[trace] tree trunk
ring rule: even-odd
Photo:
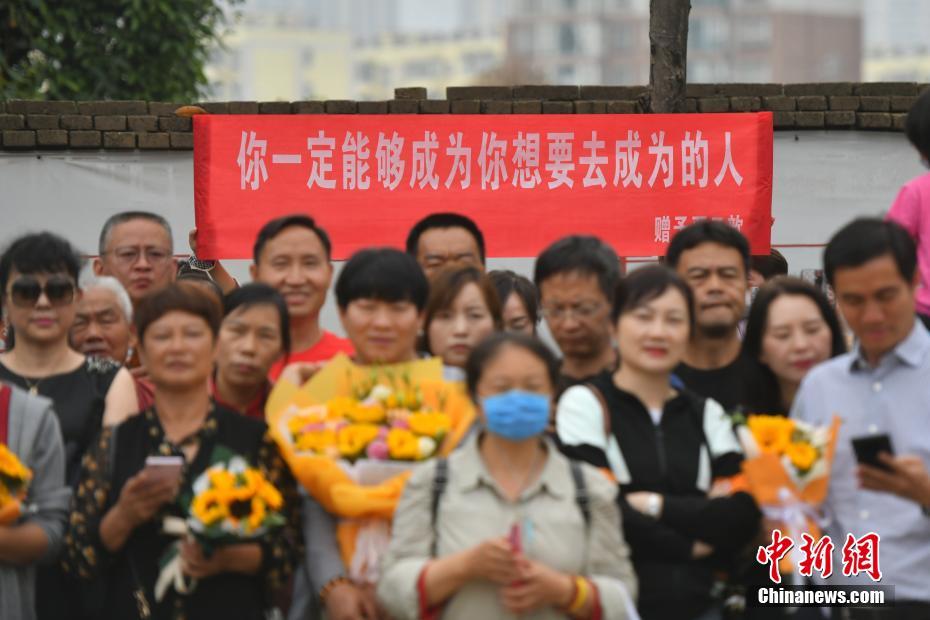
[[[691,5],[690,0],[650,0],[650,22],[649,29],[651,62],[650,60],[651,112],[656,113],[675,113],[684,111],[686,82],[688,22]]]

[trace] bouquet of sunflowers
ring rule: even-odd
[[[268,482],[261,471],[251,467],[240,457],[234,457],[227,463],[215,464],[198,477],[193,486],[194,495],[191,501],[188,522],[189,529],[206,549],[226,543],[240,542],[260,537],[273,528],[283,525],[286,518],[280,513],[283,503],[281,493]]]
[[[33,474],[6,445],[0,444],[0,525],[8,525],[13,523],[22,515],[22,502],[25,498],[28,486]]]
[[[336,356],[302,387],[279,380],[267,401],[266,412],[267,423],[296,479],[329,513],[342,518],[337,533],[344,561],[353,579],[374,583],[378,576],[378,559],[389,543],[390,522],[413,464],[430,458],[447,455],[470,430],[476,414],[461,385],[443,381],[442,362],[438,358],[388,366],[370,367],[357,366],[344,355]]]
[[[819,538],[822,519],[819,509],[826,498],[840,419],[835,416],[830,426],[820,427],[781,416],[750,414],[744,418],[736,417],[737,433],[746,456],[742,467],[748,489],[767,518],[779,522],[793,540],[800,541],[802,533],[808,533],[815,539]],[[781,571],[792,572],[793,563],[789,554],[781,561]]]
[[[181,537],[190,535],[199,542],[207,556],[220,546],[256,540],[285,523],[285,518],[281,512],[283,505],[283,496],[265,477],[261,471],[250,466],[242,457],[232,456],[216,462],[217,454],[226,455],[222,448],[214,452],[214,464],[199,476],[193,484],[193,496],[180,500],[189,507],[187,520],[167,516],[164,522],[165,533]],[[196,581],[188,582],[181,571],[180,556],[180,541],[172,545],[160,561],[161,571],[156,582],[155,590],[156,600],[160,601],[172,584],[179,593],[190,593],[196,586]]]

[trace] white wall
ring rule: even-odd
[[[75,152],[59,153],[0,153],[0,247],[24,232],[47,229],[67,237],[86,254],[95,254],[101,225],[108,216],[119,211],[134,209],[155,211],[166,216],[174,228],[175,252],[187,253],[187,233],[193,226],[192,152]],[[823,244],[840,225],[857,215],[879,215],[887,209],[902,183],[924,171],[915,153],[902,134],[832,131],[777,132],[775,136],[773,217],[773,244]],[[821,248],[783,248],[792,272],[819,267]],[[490,268],[509,268],[531,276],[533,259],[491,259]],[[228,268],[241,281],[247,281],[248,261],[230,261]],[[324,311],[324,326],[339,330],[331,300]],[[566,235],[572,231],[570,217],[565,218]]]

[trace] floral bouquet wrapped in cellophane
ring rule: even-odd
[[[389,541],[389,524],[413,465],[436,456],[446,456],[468,432],[475,418],[474,408],[460,384],[443,381],[441,360],[437,358],[387,366],[369,367],[355,365],[348,357],[340,353],[300,388],[287,381],[278,381],[265,406],[268,425],[296,479],[328,511],[341,519],[337,533],[343,559],[353,579],[369,582],[377,581],[379,559]]]
[[[180,498],[180,503],[187,508],[187,518],[166,517],[163,526],[166,533],[180,537],[191,536],[201,545],[204,554],[208,556],[221,546],[259,540],[272,530],[284,525],[283,498],[280,492],[267,480],[262,471],[249,465],[243,458],[219,446],[210,458],[213,464],[197,478],[192,486],[193,494]],[[156,600],[160,601],[171,585],[180,593],[190,593],[196,586],[196,581],[187,581],[182,573],[178,542],[172,545],[160,561],[161,570],[155,586]]]
[[[749,414],[745,417],[736,417],[737,433],[746,456],[742,467],[748,489],[768,519],[779,523],[799,546],[801,535],[807,533],[818,540],[823,519],[820,508],[826,498],[840,419],[835,415],[830,426],[818,426],[776,415]],[[780,567],[783,572],[792,573],[794,564],[790,553],[781,560]]]
[[[25,498],[29,483],[32,477],[32,473],[6,445],[0,444],[0,525],[10,525],[22,516],[22,502]]]

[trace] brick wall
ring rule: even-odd
[[[13,100],[0,103],[0,150],[74,149],[139,150],[192,150],[191,119],[173,114],[183,103],[132,101],[33,101]],[[481,86],[477,87],[448,87],[445,100],[428,100],[425,88],[396,88],[394,100],[384,101],[217,102],[196,104],[209,113],[220,114],[550,114],[644,113],[649,88],[636,86]],[[930,85],[913,83],[818,83],[810,84],[690,84],[687,89],[686,111],[707,113],[773,111],[775,130],[821,129],[838,130],[847,129],[901,131],[912,102]]]

